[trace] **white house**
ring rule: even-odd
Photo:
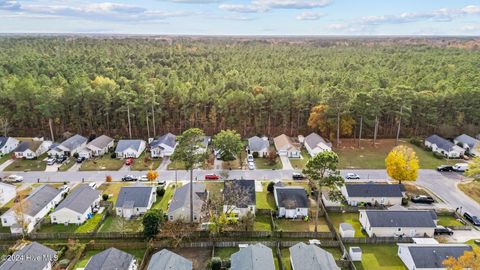
[[[364,230],[365,230],[369,237],[377,236],[378,237],[398,237],[402,236],[411,237],[421,237],[425,235],[433,237],[436,224],[437,217],[434,211],[426,210],[359,210],[359,220]]]
[[[190,220],[190,191],[191,185],[189,183],[176,189],[173,196],[171,201],[167,212],[168,220],[171,221],[179,220],[188,221]],[[205,184],[197,183],[193,183],[193,218],[194,222],[200,222],[201,217],[201,213],[203,205],[208,197],[208,193]]]
[[[78,134],[72,136],[64,141],[48,152],[49,156],[60,156],[64,155],[67,156],[71,156],[79,152],[82,148],[86,146],[88,139]]]
[[[91,257],[85,266],[84,270],[136,270],[137,268],[137,262],[134,256],[130,254],[120,250],[112,247],[105,250]]]
[[[476,156],[480,156],[480,140],[474,138],[468,135],[464,134],[462,134],[454,139],[454,143],[457,145],[463,145],[463,148],[468,152]]]
[[[18,140],[12,137],[5,137],[1,136],[0,139],[0,156],[2,156],[10,153],[18,146],[19,142]]]
[[[2,222],[2,226],[11,228],[12,233],[22,233],[22,228],[19,228],[18,221],[21,220],[26,224],[26,232],[31,232],[37,223],[49,213],[62,199],[63,192],[49,185],[42,185],[36,189],[26,198],[21,203],[23,206],[23,217],[21,216],[17,217],[17,215],[13,209],[10,209],[0,217]]]
[[[84,184],[86,185],[81,185],[76,188],[59,204],[55,210],[51,215],[51,223],[58,224],[75,224],[79,225],[83,223],[92,216],[92,209],[99,204],[101,192],[98,190],[92,188],[88,185]]]
[[[340,270],[341,268],[337,266],[335,259],[331,253],[313,244],[308,245],[302,242],[301,242],[289,248],[291,265],[293,270]]]
[[[361,184],[346,184],[341,187],[341,193],[345,198],[349,205],[356,206],[360,203],[367,203],[385,205],[401,205],[405,190],[404,186],[399,184],[387,184],[367,183]]]
[[[463,255],[467,251],[472,251],[472,247],[470,245],[462,244],[406,244],[398,243],[398,250],[397,254],[408,270],[439,270],[448,269],[443,265],[443,261],[450,257],[457,258]]]
[[[290,158],[300,158],[301,156],[301,151],[300,147],[298,143],[294,143],[292,139],[284,134],[283,134],[274,138],[274,144],[277,150],[279,156],[286,156]]]
[[[150,143],[150,149],[151,157],[154,158],[171,156],[173,154],[177,144],[176,140],[176,136],[170,133],[168,133],[154,140]]]
[[[143,140],[120,140],[117,145],[115,151],[117,158],[139,158],[141,154],[142,154],[146,147],[146,142]]]
[[[275,201],[278,211],[278,217],[293,218],[302,218],[308,215],[308,199],[306,191],[303,187],[293,186],[284,186],[274,185],[274,195]]]
[[[105,135],[101,135],[88,143],[78,151],[80,157],[84,157],[84,158],[88,159],[92,157],[97,157],[102,156],[107,153],[108,153],[109,150],[113,148],[114,144],[114,139],[110,137]]]
[[[31,140],[27,141],[24,141],[20,142],[16,149],[14,151],[15,157],[18,159],[35,159],[42,155],[43,154],[48,151],[48,150],[52,144],[52,142],[50,141],[36,140]]]
[[[224,180],[224,187],[223,191],[224,201],[223,210],[225,214],[233,213],[240,218],[250,212],[255,215],[256,206],[255,180]]]
[[[146,213],[150,209],[152,205],[156,200],[156,192],[155,187],[151,186],[135,185],[133,186],[123,186],[120,191],[115,205],[115,210],[117,215],[124,218],[129,219],[132,217],[142,215]]]
[[[248,148],[249,154],[253,154],[254,152],[258,153],[259,158],[260,157],[264,157],[268,155],[270,144],[267,137],[262,137],[254,136],[248,139]]]
[[[2,265],[0,265],[0,270],[51,270],[54,263],[58,260],[56,251],[36,242],[32,242],[25,245],[19,250],[15,251],[9,259],[3,261]]]
[[[16,197],[16,186],[2,182],[0,182],[0,207],[6,204]]]
[[[237,252],[231,255],[231,266],[230,270],[274,270],[275,268],[272,250],[268,247],[260,243],[252,245],[242,248]]]
[[[466,150],[445,139],[435,134],[425,139],[425,146],[430,149],[434,152],[441,154],[448,158],[458,158],[464,155],[465,151]]]
[[[321,136],[316,133],[310,133],[304,140],[304,145],[306,149],[312,157],[318,154],[319,153],[326,151],[332,151],[332,144],[323,139]]]

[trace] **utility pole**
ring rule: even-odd
[[[399,118],[397,131],[396,138],[396,145],[398,145],[399,138],[401,125],[401,121],[403,112],[403,105],[402,105],[400,110],[400,114]]]

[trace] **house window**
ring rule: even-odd
[[[401,228],[398,228],[398,231],[401,231]]]
[[[80,217],[77,217],[77,220],[80,221]]]
[[[7,219],[5,217],[3,220],[4,223],[7,223]]]
[[[139,210],[139,208],[136,208],[137,213]]]

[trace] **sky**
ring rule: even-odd
[[[118,0],[98,1],[76,0],[0,0],[0,33],[92,33],[117,34],[220,35],[406,35],[453,35],[457,36],[480,35],[480,0],[323,0],[138,0],[134,1]]]

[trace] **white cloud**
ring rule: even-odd
[[[254,13],[265,12],[269,11],[273,9],[311,9],[323,7],[329,4],[331,0],[254,0],[248,4],[223,4],[219,6],[219,8],[225,10],[233,12],[244,13]]]
[[[296,16],[297,20],[317,20],[325,16],[325,14],[320,12],[314,12],[306,11]]]
[[[480,24],[469,24],[465,25],[461,27],[461,31],[466,32],[475,32],[480,31]]]
[[[480,6],[470,5],[463,8],[461,11],[467,14],[480,14]]]

